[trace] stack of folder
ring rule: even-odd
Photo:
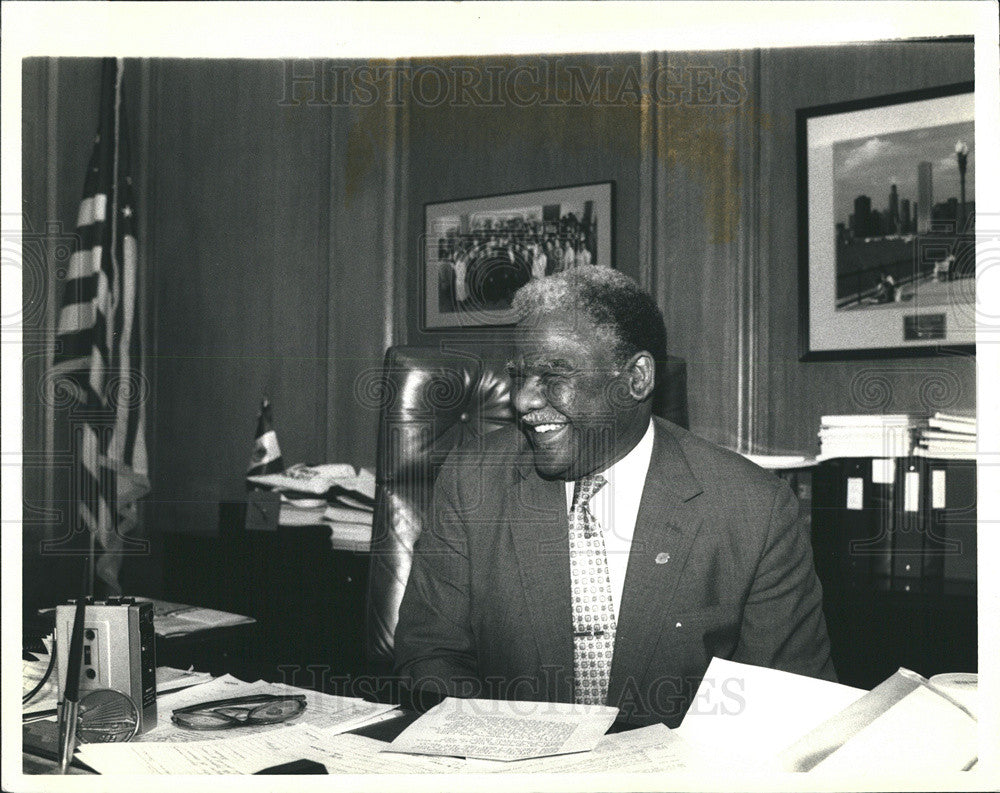
[[[859,415],[828,415],[821,418],[819,459],[863,457],[877,457],[884,458],[910,456],[914,447],[914,437],[921,424],[920,419],[908,414],[863,414]]]
[[[977,425],[975,416],[937,412],[927,420],[927,424],[919,430],[916,447],[913,453],[918,456],[941,459],[960,459],[971,460],[976,458]]]

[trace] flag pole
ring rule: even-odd
[[[89,531],[89,551],[86,562],[85,581],[85,594],[91,597],[95,597],[95,576],[96,554],[96,536],[93,531]]]

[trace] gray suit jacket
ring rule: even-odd
[[[658,417],[652,454],[632,543],[618,622],[608,699],[632,723],[666,722],[671,728],[680,722],[713,656],[834,680],[819,583],[814,570],[809,537],[789,488],[778,478]],[[563,482],[542,480],[535,472],[530,448],[516,427],[492,433],[450,455],[436,483],[432,518],[419,539],[395,634],[396,669],[416,687],[432,688],[450,695],[572,702],[573,656],[567,514]],[[729,682],[734,698],[740,697],[738,680]]]

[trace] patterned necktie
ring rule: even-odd
[[[574,649],[575,701],[582,704],[605,704],[613,651],[616,626],[605,545],[600,525],[587,504],[606,482],[602,475],[584,477],[576,482],[572,505],[569,515],[569,542],[573,615]]]

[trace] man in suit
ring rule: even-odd
[[[612,704],[620,708],[622,720],[637,724],[661,721],[674,728],[681,721],[713,656],[829,679],[835,678],[808,534],[788,486],[767,472],[650,413],[656,360],[667,357],[663,318],[652,299],[632,280],[609,268],[591,266],[532,281],[517,293],[518,337],[510,370],[518,425],[492,433],[450,455],[437,480],[431,521],[418,540],[395,635],[396,668],[414,688],[461,696]],[[713,681],[733,692],[738,708],[739,681]]]

